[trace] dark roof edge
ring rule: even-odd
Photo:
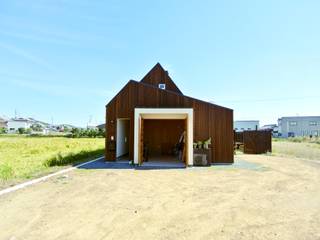
[[[129,80],[120,90],[109,102],[105,105],[105,107],[111,103],[125,88],[131,83],[134,82],[138,82],[134,80]]]

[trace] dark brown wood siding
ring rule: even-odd
[[[256,131],[244,131],[243,134],[244,149],[244,153],[251,154],[260,154],[270,152],[272,152],[272,132],[270,131],[258,130]]]
[[[111,161],[115,160],[115,153],[112,149],[111,135],[116,141],[116,123],[117,118],[130,118],[130,136],[129,157],[133,160],[134,132],[134,108],[193,108],[194,112],[194,141],[202,141],[211,137],[212,141],[212,163],[233,163],[233,110],[209,103],[176,93],[159,89],[153,86],[131,80],[109,103],[106,107],[106,159]]]
[[[161,83],[166,84],[166,90],[172,91],[177,93],[182,94],[182,93],[170,77],[167,71],[166,72],[158,62],[143,78],[141,81],[143,83],[149,84],[154,86],[157,87]]]

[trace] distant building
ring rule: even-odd
[[[96,127],[101,130],[104,130],[105,128],[105,124],[99,124],[101,125],[97,125]]]
[[[278,119],[279,133],[280,136],[285,138],[289,137],[293,137],[314,136],[319,136],[320,134],[320,116],[298,116],[294,117],[283,117]]]
[[[8,133],[15,133],[17,132],[19,128],[27,129],[31,127],[34,122],[29,119],[21,118],[14,118],[9,120],[8,121],[7,125],[8,131]]]
[[[0,118],[0,128],[7,128],[7,120],[1,117]]]
[[[277,124],[267,124],[269,125],[265,125],[259,128],[262,130],[268,130],[272,131],[273,138],[274,137],[278,137],[279,135],[279,129]]]
[[[234,130],[238,132],[240,132],[246,130],[258,130],[259,128],[259,121],[257,120],[237,120],[239,121],[234,121]]]

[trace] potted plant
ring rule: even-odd
[[[209,138],[209,139],[203,142],[203,148],[205,149],[209,149],[209,145],[211,144],[211,138]]]

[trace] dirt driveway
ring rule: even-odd
[[[116,169],[112,164],[108,170],[103,162],[92,169],[79,169],[62,176],[55,177],[47,181],[0,197],[0,239],[122,239],[270,239],[320,239],[320,162],[307,161],[266,156],[239,155],[234,166],[216,166],[209,168],[174,169],[166,170],[138,170],[122,168]]]

